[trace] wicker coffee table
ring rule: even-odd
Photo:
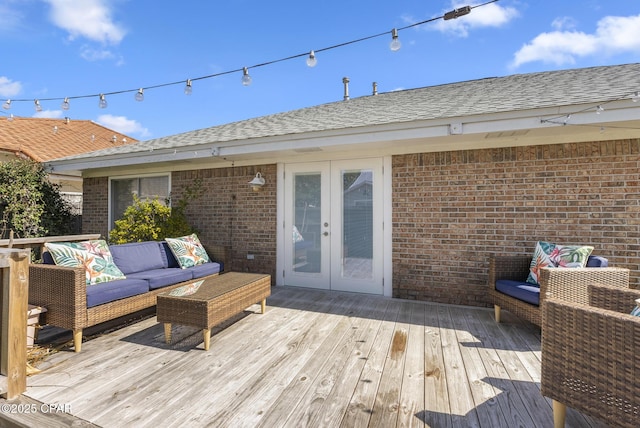
[[[202,329],[204,337],[204,349],[209,351],[211,328],[214,326],[242,312],[249,306],[261,301],[261,313],[266,311],[266,298],[271,294],[271,275],[230,272],[202,279],[157,296],[157,318],[158,322],[164,323],[165,339],[167,343],[171,343],[171,327],[173,323]]]

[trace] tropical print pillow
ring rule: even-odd
[[[91,285],[126,278],[120,269],[114,264],[113,259],[106,241],[102,240],[89,240],[91,241],[75,242],[45,243],[44,245],[50,253],[56,265],[70,267],[84,267],[86,274],[86,284]]]
[[[539,276],[541,268],[546,267],[573,268],[584,268],[594,247],[590,246],[574,246],[560,245],[542,241],[537,242],[533,257],[527,282],[538,285]]]
[[[181,268],[184,269],[206,263],[210,262],[210,258],[195,233],[190,235],[177,238],[167,238],[165,239],[168,244],[170,249],[176,258]]]
[[[197,291],[204,281],[205,280],[201,280],[196,282],[182,286],[176,288],[168,293],[168,295],[173,296],[179,297],[184,296],[188,296],[193,294]]]

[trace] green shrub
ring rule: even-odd
[[[59,186],[48,181],[48,175],[43,166],[35,161],[21,159],[0,163],[0,238],[8,238],[9,231],[13,230],[16,238],[22,238],[57,235],[66,235],[74,232],[72,227],[74,217],[68,204],[62,197],[59,191]]]
[[[162,240],[168,237],[175,237],[187,235],[196,231],[189,225],[184,214],[187,203],[184,199],[179,201],[176,207],[172,208],[156,200],[143,201],[134,195],[134,203],[125,210],[123,218],[115,221],[115,227],[110,231],[109,240],[111,244],[120,244],[132,242],[153,241]]]

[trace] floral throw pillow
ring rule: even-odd
[[[537,285],[540,271],[542,267],[577,268],[585,268],[589,256],[595,247],[589,246],[576,246],[562,245],[541,241],[539,241],[536,246],[531,264],[527,282]]]
[[[75,242],[45,243],[44,245],[50,253],[56,265],[71,267],[84,267],[86,274],[86,284],[91,285],[126,278],[120,269],[114,264],[113,259],[106,241],[102,240],[89,240],[91,241]]]
[[[176,258],[181,268],[184,269],[210,262],[210,258],[195,233],[190,235],[177,238],[167,238],[165,239],[168,244],[170,249]]]

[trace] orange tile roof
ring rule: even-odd
[[[88,120],[83,120],[15,117],[11,120],[0,118],[0,151],[13,152],[17,154],[21,153],[38,162],[43,162],[64,157],[138,142],[135,139]]]

